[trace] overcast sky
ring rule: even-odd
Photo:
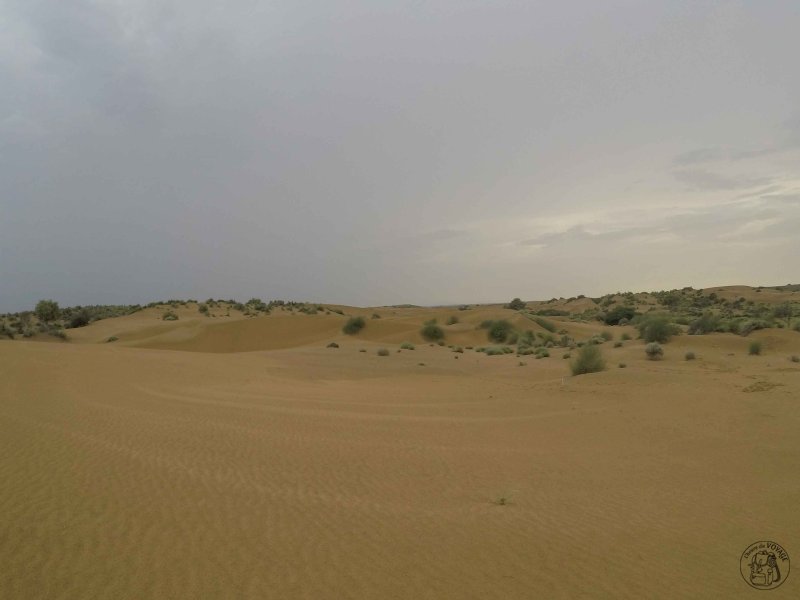
[[[43,297],[67,304],[144,302],[172,297],[264,297],[369,305],[410,302],[420,304],[495,301],[726,284],[781,284],[800,280],[800,2],[761,0],[406,1],[0,0],[0,310],[24,310]]]

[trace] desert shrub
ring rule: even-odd
[[[56,327],[48,329],[48,334],[54,337],[64,340],[68,339],[67,334],[61,329]]]
[[[526,304],[519,298],[514,298],[511,302],[506,305],[506,308],[514,310],[521,310],[525,308]]]
[[[380,356],[389,356],[389,350],[385,348],[380,348],[382,349],[377,350],[377,355]]]
[[[535,350],[531,347],[528,346],[524,347],[518,347],[517,353],[520,355],[529,355],[534,354]]]
[[[555,323],[544,318],[539,316],[534,316],[533,319],[536,323],[546,330],[550,332],[555,332],[557,328]]]
[[[58,303],[52,300],[41,300],[36,304],[34,312],[39,320],[48,323],[54,321],[59,318],[60,312]]]
[[[354,335],[360,332],[364,327],[366,323],[363,317],[353,317],[349,318],[345,324],[342,329],[343,333],[350,335]]]
[[[488,328],[487,335],[489,340],[498,343],[504,343],[512,332],[514,327],[506,320],[498,320],[496,321],[489,321],[490,324]]]
[[[567,359],[571,358],[571,353],[567,352],[562,355],[562,359]]]
[[[330,342],[327,346],[327,348],[339,348],[339,344],[335,342]]]
[[[685,353],[685,360],[688,361],[695,360],[696,356],[694,352],[690,351]]]
[[[762,346],[761,342],[754,340],[749,344],[748,351],[749,355],[761,355]]]
[[[379,319],[381,318],[380,314],[376,313],[373,313],[371,317],[373,319]]]
[[[7,327],[5,323],[0,323],[0,337],[4,336],[11,340],[15,339],[14,333],[11,329]]]
[[[362,348],[358,350],[360,351],[358,352],[365,353],[368,351],[366,349]]]
[[[680,328],[665,317],[654,316],[642,320],[638,326],[641,337],[647,342],[651,343],[655,342],[660,343],[667,343],[671,337],[680,333]]]
[[[452,349],[452,352],[457,353],[463,353],[464,351],[462,347],[458,346],[457,346]]]
[[[721,325],[719,317],[716,316],[709,312],[706,312],[700,317],[691,322],[688,327],[688,331],[689,335],[707,334],[718,330]]]
[[[518,342],[519,336],[517,332],[516,331],[512,331],[508,336],[505,341],[509,344],[517,344]]]
[[[603,339],[607,341],[611,341],[613,338],[613,333],[607,330],[603,330],[600,335]]]
[[[578,355],[570,365],[572,374],[577,375],[599,372],[605,370],[606,366],[601,350],[597,345],[584,345],[579,352]]]
[[[790,358],[790,361],[796,363],[800,363],[800,356],[796,355],[792,355]]]
[[[626,368],[626,363],[622,362],[621,361],[618,365],[619,368]]]
[[[116,336],[110,336],[110,337],[106,339],[106,343],[109,343],[117,341],[119,338]]]
[[[768,328],[770,324],[761,319],[751,319],[749,320],[743,321],[738,324],[738,333],[742,336],[747,336],[753,331]]]
[[[549,357],[550,356],[549,352],[546,348],[542,347],[540,347],[536,349],[535,354],[537,359]]]
[[[800,332],[800,321],[797,321],[792,328],[795,331]]]
[[[513,351],[510,347],[506,346],[492,346],[485,348],[485,354],[489,356],[493,356],[506,354],[513,353]]]
[[[431,320],[424,324],[420,331],[420,335],[427,341],[434,342],[443,340],[445,334],[442,328],[436,324],[436,320]]]
[[[459,321],[458,317],[454,315],[452,315],[446,320],[446,325],[453,325],[458,323]]]
[[[68,328],[77,328],[82,327],[88,325],[90,321],[90,317],[89,312],[85,309],[81,309],[73,314],[69,319],[67,325]]]
[[[623,342],[622,341],[618,341],[614,343],[614,348],[618,348],[623,346]]]
[[[645,347],[645,352],[648,359],[653,360],[658,360],[663,357],[663,349],[658,342],[649,342]]]
[[[208,315],[209,311],[209,307],[208,304],[204,303],[200,303],[198,306],[198,310],[201,314]]]
[[[618,305],[606,313],[603,320],[607,325],[618,325],[623,318],[627,322],[631,320],[635,315],[635,311],[633,307]]]
[[[403,342],[400,346],[401,349],[406,350],[415,350],[415,347],[412,343],[408,342]]]
[[[623,333],[620,338],[622,341],[626,341],[631,340],[631,336],[627,333]]]
[[[162,316],[162,320],[167,321],[175,321],[179,319],[178,315],[174,312],[170,310],[167,310]]]
[[[439,340],[436,344],[441,347],[445,345],[445,342],[443,340]]]

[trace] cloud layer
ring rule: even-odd
[[[470,302],[726,283],[784,283],[798,280],[800,208],[800,80],[790,75],[799,49],[800,13],[793,2],[566,2],[310,2],[108,1],[0,0],[0,310],[19,310],[46,296],[64,303],[137,302],[172,296],[264,296],[361,304]]]

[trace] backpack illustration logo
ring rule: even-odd
[[[759,541],[750,545],[743,553],[740,560],[740,571],[745,581],[755,589],[774,589],[780,586],[787,578],[790,564],[788,554],[783,547],[773,541]]]

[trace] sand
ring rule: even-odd
[[[800,562],[800,366],[786,358],[800,352],[800,332],[761,330],[746,338],[725,334],[678,337],[665,346],[664,361],[646,361],[641,340],[602,347],[611,368],[602,373],[572,378],[558,348],[546,359],[453,352],[423,343],[416,333],[425,319],[457,314],[462,322],[447,327],[449,344],[487,344],[478,322],[514,313],[489,307],[460,312],[447,309],[346,309],[367,316],[367,328],[355,338],[341,334],[342,316],[279,313],[255,318],[203,318],[185,309],[179,321],[164,323],[154,309],[70,331],[71,343],[0,341],[0,598],[9,599],[289,598],[294,599],[752,598],[759,594],[745,584],[739,572],[739,554],[755,540],[775,540]],[[800,598],[800,575],[793,574],[769,598]],[[578,337],[600,331],[599,326],[558,322]],[[764,342],[762,356],[746,355],[751,338]],[[405,340],[418,344],[415,351],[395,352]],[[682,360],[689,348],[697,353],[697,361]],[[392,350],[388,357],[376,356],[380,346]]]

